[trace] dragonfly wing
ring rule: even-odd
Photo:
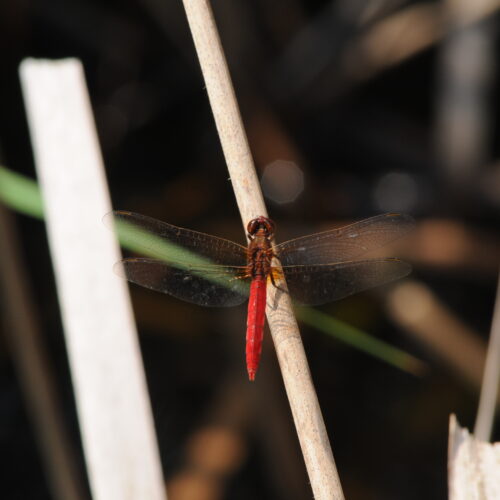
[[[130,249],[146,256],[170,262],[182,262],[194,265],[203,265],[214,264],[232,266],[244,266],[246,262],[246,248],[231,241],[206,234],[182,228],[165,223],[152,218],[126,211],[113,211],[106,215],[103,220],[108,227],[114,227],[122,243]]]
[[[402,278],[410,273],[411,265],[397,259],[381,259],[312,266],[288,266],[283,267],[289,292],[296,301],[303,304],[318,305],[341,299],[355,293]]]
[[[415,225],[413,218],[407,215],[399,214],[386,214],[377,216],[340,228],[314,234],[285,242],[276,246],[276,252],[283,266],[327,264],[335,262],[343,262],[350,261],[363,254],[387,244],[410,231]]]
[[[168,294],[185,301],[204,306],[224,307],[237,305],[242,303],[248,298],[249,286],[243,278],[245,269],[240,267],[218,266],[180,268],[169,265],[165,262],[154,259],[140,258],[123,259],[114,266],[115,273],[134,283],[153,290]]]

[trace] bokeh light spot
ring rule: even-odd
[[[263,191],[266,197],[279,204],[283,204],[293,202],[302,192],[304,188],[304,176],[302,171],[297,164],[291,161],[281,160],[276,160],[266,166],[261,181]]]

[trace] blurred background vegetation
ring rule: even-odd
[[[500,170],[498,164],[497,1],[316,0],[211,1],[271,216],[277,224],[279,241],[389,211],[407,212],[417,218],[417,230],[388,251],[414,265],[413,275],[399,283],[324,306],[321,311],[408,352],[427,364],[417,375],[400,370],[303,324],[301,329],[346,497],[350,499],[413,499],[445,497],[448,416],[455,411],[462,425],[473,428],[498,271],[499,247]],[[78,57],[84,63],[114,206],[244,243],[242,228],[185,16],[179,0],[27,1],[1,3],[0,163],[25,176],[35,178],[32,154],[16,68],[24,57]],[[247,382],[244,361],[245,306],[229,310],[207,310],[132,286],[132,292],[169,499],[302,499],[312,497],[272,346],[267,335],[261,369],[254,385]],[[39,330],[47,371],[78,476],[82,478],[82,499],[88,495],[73,398],[44,223],[1,207],[3,221],[11,226],[30,299],[31,318]],[[0,326],[0,496],[7,499],[52,499],[32,413],[15,354],[15,334],[5,320]],[[3,289],[1,314],[8,315]]]

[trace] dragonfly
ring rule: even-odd
[[[267,287],[274,286],[288,292],[296,302],[306,305],[319,305],[338,300],[358,292],[399,279],[410,273],[412,266],[396,258],[360,259],[363,255],[389,243],[410,231],[415,226],[412,217],[402,214],[383,214],[345,226],[293,239],[277,245],[273,243],[276,227],[271,219],[261,216],[249,221],[247,225],[248,246],[211,235],[179,227],[142,215],[126,211],[115,211],[105,216],[105,223],[115,227],[122,243],[146,257],[127,258],[115,264],[115,272],[131,282],[201,306],[225,307],[240,305],[248,299],[246,342],[246,361],[249,380],[255,379],[261,355],[265,318]],[[286,279],[286,288],[279,285]]]

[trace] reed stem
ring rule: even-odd
[[[328,500],[344,498],[316,393],[312,381],[297,323],[293,313],[289,296],[272,287],[268,287],[268,302],[266,313],[297,431],[315,499]],[[210,5],[208,0],[183,0],[184,5],[206,86],[212,110],[244,227],[253,218],[267,214],[263,198],[230,76]]]

